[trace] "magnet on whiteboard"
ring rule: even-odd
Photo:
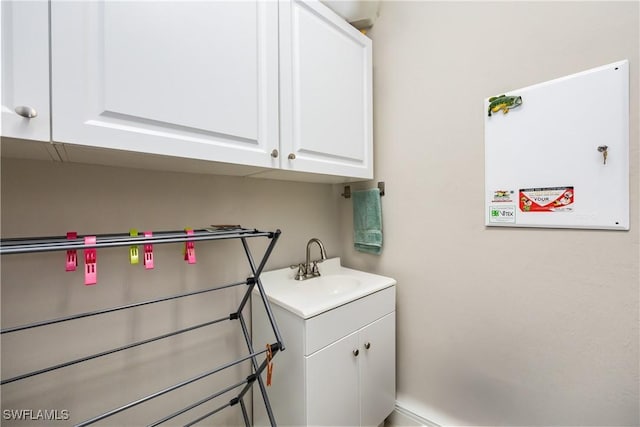
[[[597,147],[598,152],[602,153],[604,162],[603,164],[607,165],[606,164],[606,162],[608,154],[608,146],[606,145],[602,145]]]

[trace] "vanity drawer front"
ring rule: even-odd
[[[305,355],[307,356],[351,333],[394,311],[395,307],[395,285],[369,295],[306,320],[306,326]]]

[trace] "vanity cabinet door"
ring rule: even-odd
[[[337,341],[306,358],[307,396],[307,425],[378,426],[393,411],[395,404],[395,311],[347,336]]]
[[[49,7],[47,1],[4,1],[0,4],[2,52],[2,136],[7,137],[43,141],[50,141],[49,87]],[[36,117],[28,118],[28,112],[36,113]],[[23,109],[16,113],[16,107],[27,107]]]
[[[278,6],[276,2],[256,1],[55,1],[51,3],[53,140],[69,144],[69,157],[77,145],[255,166],[277,167],[278,159],[270,155],[278,146]]]
[[[280,92],[281,114],[281,165],[282,169],[371,179],[373,175],[372,131],[372,41],[318,1],[281,0],[279,13],[280,19]]]
[[[343,338],[307,357],[306,358],[306,379],[307,425],[329,425],[356,426],[360,425],[360,412],[358,394],[359,389],[358,380],[358,364],[361,354],[358,348],[358,337],[357,332]],[[353,353],[358,349],[358,357]]]
[[[395,408],[395,311],[367,326],[360,331],[359,338],[361,353],[360,361],[361,421],[361,426],[378,426]]]

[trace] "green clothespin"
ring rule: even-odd
[[[140,263],[139,262],[139,252],[137,244],[132,246],[130,246],[129,256],[130,260],[130,262],[132,265]],[[137,237],[139,232],[135,229],[130,229],[130,236],[133,237]]]

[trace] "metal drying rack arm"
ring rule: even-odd
[[[184,230],[180,231],[170,231],[156,232],[151,236],[132,236],[128,234],[108,234],[96,235],[96,243],[91,245],[84,244],[83,236],[78,235],[76,239],[69,239],[65,236],[24,238],[9,238],[0,240],[0,255],[70,250],[78,250],[92,248],[99,248],[116,247],[136,245],[177,243],[182,242],[233,239],[252,237],[267,237],[272,238],[274,234],[280,232],[266,232],[253,229],[237,228],[233,229],[212,230],[206,229],[194,230],[192,235],[187,235]]]

